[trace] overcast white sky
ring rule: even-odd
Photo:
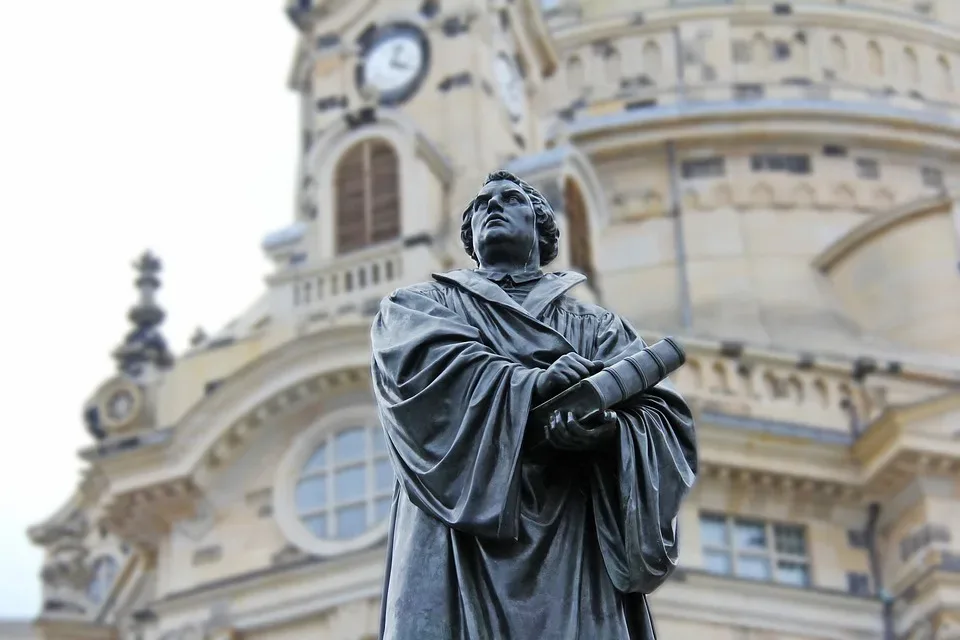
[[[130,263],[146,247],[155,250],[166,265],[160,299],[168,314],[165,333],[175,351],[182,351],[196,325],[215,330],[250,302],[261,288],[266,266],[258,245],[264,233],[291,221],[297,137],[297,101],[284,85],[296,38],[278,0],[171,0],[145,3],[122,0],[1,0],[0,9],[0,285],[5,307],[0,319],[0,405],[3,440],[0,446],[0,617],[29,617],[38,612],[40,553],[27,542],[24,529],[53,513],[75,488],[80,464],[75,452],[90,441],[81,423],[82,402],[114,369],[108,354],[127,330],[126,311],[135,300]]]

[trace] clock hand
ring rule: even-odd
[[[408,69],[410,65],[406,65],[401,62],[400,57],[403,52],[403,46],[396,46],[393,51],[393,55],[390,61],[390,66],[397,69]]]

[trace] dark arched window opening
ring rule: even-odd
[[[564,201],[567,220],[568,248],[571,267],[588,277],[593,285],[596,286],[590,232],[587,207],[581,191],[574,180],[567,178],[564,185]]]
[[[342,157],[337,167],[335,177],[335,223],[336,253],[341,254],[398,238],[400,234],[400,212],[398,159],[394,147],[382,140],[367,140],[352,147]]]

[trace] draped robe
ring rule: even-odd
[[[629,322],[602,308],[575,300],[566,292],[585,278],[575,273],[545,274],[520,305],[493,283],[470,269],[434,275],[434,281],[399,289],[383,300],[371,330],[373,388],[398,484],[393,503],[381,617],[381,637],[385,640],[648,640],[655,636],[645,597],[668,579],[678,560],[677,520],[681,502],[695,481],[698,455],[690,410],[668,380],[616,409],[619,435],[604,450],[535,455],[521,446],[538,374],[565,353],[574,352],[609,365],[644,346]]]

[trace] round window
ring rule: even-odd
[[[319,539],[344,540],[356,538],[382,522],[388,515],[393,496],[395,477],[388,458],[382,429],[378,426],[343,429],[328,436],[315,449],[301,469],[294,491],[294,501],[297,515],[306,528]]]

